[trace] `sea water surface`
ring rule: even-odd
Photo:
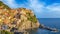
[[[59,30],[59,32],[54,32],[47,30],[42,29],[38,29],[37,34],[60,34],[60,18],[38,18],[39,22],[44,25],[51,28],[55,28]]]

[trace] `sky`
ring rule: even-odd
[[[27,8],[33,11],[37,18],[60,18],[60,0],[0,0],[3,2],[11,8]]]

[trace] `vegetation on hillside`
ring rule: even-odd
[[[29,20],[34,23],[37,23],[37,20],[35,15],[31,16],[31,13],[27,13],[28,17],[28,21]]]
[[[10,8],[2,2],[0,0],[0,6],[4,7],[2,8],[8,8],[6,9]]]
[[[2,30],[1,29],[0,34],[13,34],[13,32],[9,32],[4,30]]]

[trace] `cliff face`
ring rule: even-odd
[[[17,30],[21,31],[25,29],[38,28],[40,24],[39,23],[37,19],[36,18],[36,17],[32,11],[28,9],[24,8],[12,9],[10,9],[7,5],[3,4],[0,0],[0,30],[3,30],[12,31],[12,28],[16,28]]]

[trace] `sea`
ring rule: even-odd
[[[57,32],[53,32],[48,30],[42,29],[38,29],[36,33],[37,34],[60,34],[60,22],[60,18],[38,18],[39,23],[42,24],[47,27],[54,28],[58,29],[59,31]]]

